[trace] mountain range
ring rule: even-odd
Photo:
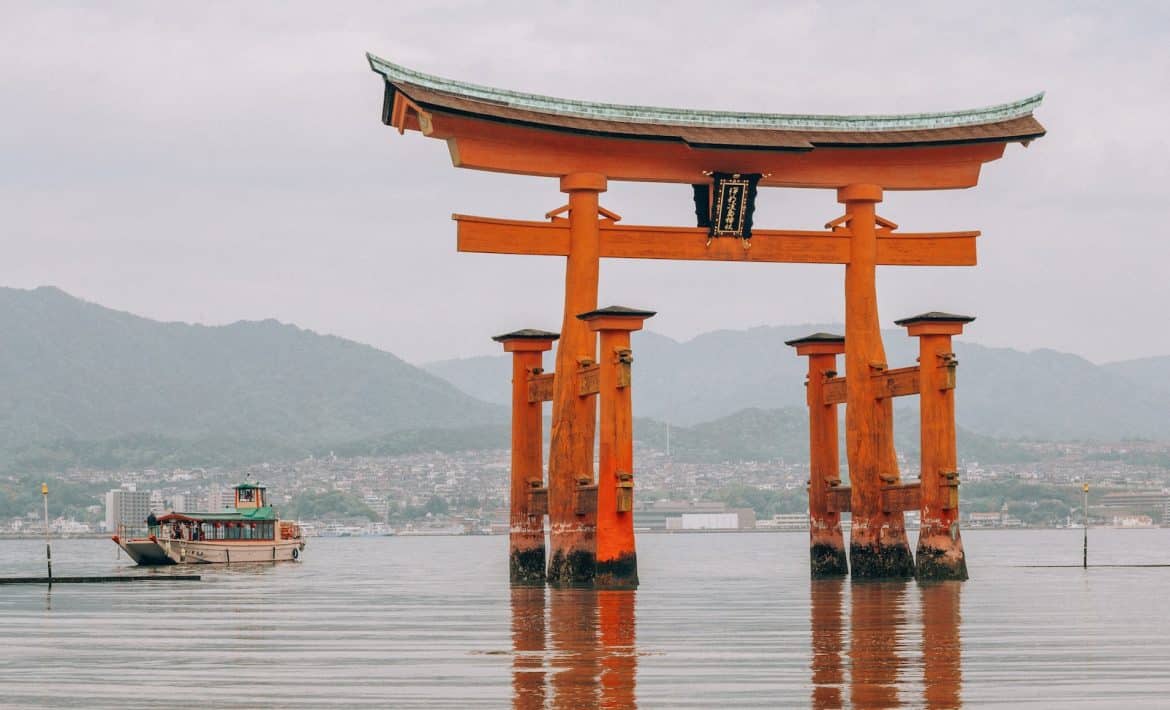
[[[313,447],[385,436],[390,431],[477,428],[507,422],[507,409],[472,398],[444,380],[383,351],[337,337],[321,335],[272,320],[211,327],[181,323],[163,323],[81,301],[57,289],[43,286],[34,290],[0,289],[0,332],[4,333],[0,362],[0,451],[20,451],[50,442],[98,442],[136,436],[139,443],[161,437],[163,448],[177,442],[205,441],[243,448],[253,444],[265,450],[310,451]]]
[[[505,355],[436,362],[420,368],[372,347],[270,320],[211,326],[158,322],[76,299],[54,287],[29,290],[0,288],[0,393],[0,466],[46,471],[77,465],[111,467],[222,465],[334,452],[340,455],[388,455],[412,451],[502,448],[507,440],[510,363]],[[806,455],[803,385],[806,363],[782,342],[818,330],[840,330],[839,326],[825,324],[711,332],[683,343],[648,331],[634,334],[634,398],[640,444],[663,448],[667,421],[675,428],[671,450],[694,461]],[[1050,350],[1023,351],[977,345],[958,339],[960,448],[987,460],[1012,455],[1009,439],[1170,439],[1170,356],[1096,365],[1077,356]],[[916,342],[898,330],[886,334],[890,367],[914,363]],[[915,426],[913,398],[899,399],[897,434],[911,456]]]
[[[960,335],[954,342],[959,363],[956,405],[959,424],[974,433],[1001,438],[1115,440],[1134,437],[1170,440],[1170,356],[1097,365],[1076,355],[1045,349],[1030,351],[988,347],[964,341]],[[803,383],[808,363],[783,342],[818,331],[843,332],[841,324],[815,324],[796,326],[766,326],[740,331],[715,331],[681,342],[650,332],[633,333],[634,369],[634,414],[686,426],[725,417],[745,408],[772,409],[804,406]],[[440,361],[424,365],[430,371],[479,399],[505,405],[509,396],[510,365],[506,355]],[[890,368],[916,363],[917,341],[901,330],[883,332]],[[913,408],[913,397],[897,400],[898,409]],[[554,352],[545,354],[546,370],[553,370]],[[842,357],[838,368],[846,375]]]

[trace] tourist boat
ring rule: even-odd
[[[116,534],[112,539],[139,565],[263,562],[298,560],[305,546],[304,538],[297,523],[279,520],[271,506],[267,504],[266,487],[244,482],[235,487],[235,509],[216,512],[170,512],[148,520],[148,536],[144,538],[125,538]]]

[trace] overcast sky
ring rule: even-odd
[[[974,108],[1049,92],[1037,115],[1050,134],[1027,148],[1010,145],[1003,160],[985,166],[979,188],[963,191],[889,194],[879,211],[909,231],[981,229],[978,268],[884,268],[877,274],[882,322],[927,310],[950,310],[979,316],[966,338],[983,344],[1067,350],[1101,361],[1170,353],[1170,3],[662,3],[512,3],[496,1],[464,3],[108,3],[89,5],[5,3],[0,42],[0,285],[26,288],[51,283],[90,301],[158,319],[216,324],[269,317],[372,344],[415,362],[497,352],[489,335],[520,327],[560,328],[563,258],[458,254],[451,212],[533,220],[565,201],[555,181],[453,169],[444,143],[387,129],[379,120],[382,86],[363,58],[365,50],[425,72],[506,88],[588,100],[765,112],[892,113]],[[843,266],[609,261],[602,264],[601,301],[659,310],[651,329],[681,339],[714,329],[842,320]],[[694,224],[688,186],[612,183],[602,202],[630,223]],[[766,189],[758,197],[757,227],[815,229],[841,212],[832,191]]]

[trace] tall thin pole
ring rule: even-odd
[[[1089,486],[1086,481],[1083,485],[1083,505],[1084,511],[1083,534],[1083,568],[1087,570],[1087,546],[1088,512],[1088,496]]]
[[[45,533],[46,546],[47,578],[48,586],[51,587],[52,583],[51,549],[49,520],[47,500],[48,492],[47,483],[42,483],[41,489],[44,507]]]

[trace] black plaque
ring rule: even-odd
[[[713,173],[711,216],[709,227],[709,236],[714,237],[730,236],[750,240],[755,201],[760,174]]]

